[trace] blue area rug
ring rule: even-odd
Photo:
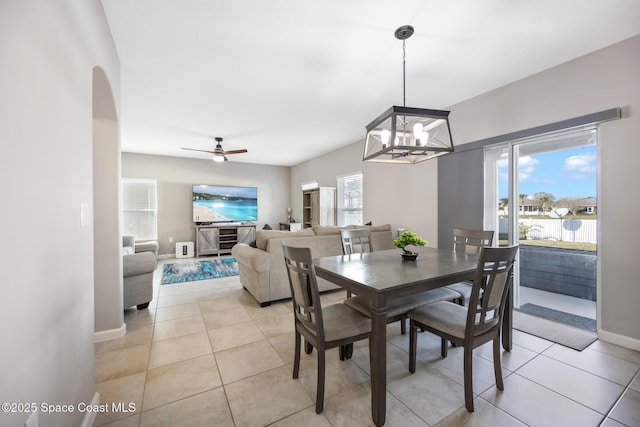
[[[180,263],[164,264],[163,269],[163,275],[161,285],[211,279],[238,275],[238,268],[236,259],[231,257],[229,258],[215,259],[211,261],[207,260],[203,261],[184,262]]]

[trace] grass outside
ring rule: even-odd
[[[597,220],[597,214],[584,214],[580,213],[578,214],[568,214],[562,218],[565,220],[576,220],[580,219],[591,220]],[[519,219],[550,219],[550,216],[534,215],[519,215]]]
[[[559,241],[551,240],[532,240],[529,239],[525,240],[520,240],[520,245],[527,245],[548,247],[581,250],[592,251],[596,251],[597,245],[592,243],[572,242]],[[505,240],[500,240],[499,243],[501,247],[509,243]]]

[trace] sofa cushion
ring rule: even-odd
[[[291,238],[299,237],[314,236],[313,229],[304,229],[297,232],[293,232],[280,230],[256,230],[256,245],[258,249],[266,250],[268,240],[274,238],[282,237]]]
[[[390,224],[383,224],[385,225],[375,226],[367,226],[363,227],[366,228],[370,230],[371,232],[382,231],[391,231],[391,227]]]
[[[334,226],[326,226],[314,225],[313,230],[316,236],[339,235],[341,229],[352,229],[357,226],[349,225],[340,227]]]

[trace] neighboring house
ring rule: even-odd
[[[571,214],[576,214],[580,213],[585,214],[596,214],[597,203],[594,198],[562,198],[553,203],[551,209],[547,208],[540,200],[527,198],[522,200],[519,206],[519,211],[520,215],[547,215],[550,210],[561,208],[567,208]],[[505,204],[502,208],[506,215],[508,208],[509,207]]]

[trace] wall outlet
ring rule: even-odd
[[[26,427],[37,427],[39,426],[38,421],[38,412],[36,411],[37,412],[32,412],[26,421],[24,425]]]
[[[173,237],[169,237],[169,243],[173,243],[174,242],[174,238]]]

